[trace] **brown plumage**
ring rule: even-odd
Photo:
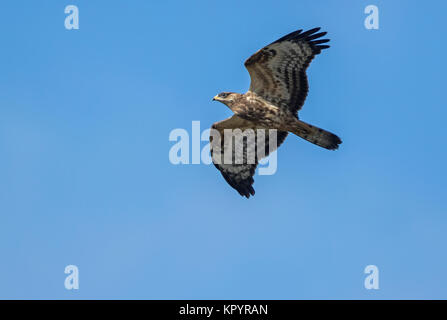
[[[213,162],[221,172],[226,181],[242,195],[248,198],[255,193],[252,185],[254,181],[253,176],[259,160],[275,150],[286,139],[288,131],[310,142],[327,149],[332,150],[337,149],[341,141],[337,136],[329,132],[301,121],[298,117],[298,112],[304,104],[308,91],[308,85],[306,70],[313,58],[323,50],[330,47],[326,44],[329,39],[319,39],[327,33],[317,33],[321,28],[316,28],[303,33],[300,29],[281,38],[260,50],[246,60],[245,65],[251,77],[250,89],[244,94],[224,92],[214,97],[214,100],[224,103],[234,112],[233,116],[225,120],[213,124],[210,139]],[[230,139],[224,138],[226,129],[234,130]],[[225,158],[228,153],[231,157]]]

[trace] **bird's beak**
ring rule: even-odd
[[[218,99],[218,97],[216,96],[214,97],[213,97],[212,101],[217,101]]]

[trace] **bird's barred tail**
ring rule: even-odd
[[[336,150],[342,142],[340,138],[334,134],[325,130],[319,128],[311,125],[299,120],[297,120],[295,127],[291,131],[291,132],[308,141],[321,147],[331,150]]]

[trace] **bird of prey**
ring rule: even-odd
[[[308,83],[306,71],[312,59],[324,49],[329,48],[329,39],[321,39],[327,32],[319,32],[321,28],[315,28],[304,32],[300,30],[291,33],[262,48],[246,60],[244,64],[250,74],[251,82],[249,89],[245,94],[229,92],[222,92],[214,97],[212,101],[218,101],[226,105],[234,112],[234,116],[213,124],[211,130],[218,133],[219,139],[210,133],[210,149],[213,163],[223,176],[230,186],[237,190],[241,196],[249,197],[255,194],[253,187],[254,181],[253,177],[259,160],[275,150],[285,139],[290,132],[318,146],[334,151],[342,142],[339,137],[334,134],[299,120],[298,113],[305,101],[308,91]],[[228,128],[233,132],[233,137],[229,140],[223,138]],[[244,133],[247,129],[252,130],[254,138],[250,139]],[[224,161],[224,155],[229,150],[231,155],[230,161]],[[276,141],[273,141],[269,134],[276,131]],[[249,152],[256,154],[253,161],[249,161]],[[239,147],[234,141],[239,137],[242,142]],[[262,149],[264,153],[257,154]],[[235,161],[238,156],[241,161]]]

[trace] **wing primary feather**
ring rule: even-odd
[[[301,29],[296,31],[295,31],[288,34],[280,38],[272,43],[278,43],[283,41],[287,41],[296,37],[300,35],[303,30]]]
[[[306,38],[307,41],[311,41],[318,38],[325,36],[328,33],[326,32],[322,32],[320,33],[314,34]]]
[[[320,29],[321,31],[321,27],[316,27],[318,28],[314,28],[305,32],[301,34],[300,33],[300,38],[305,38],[310,35],[314,34],[314,33],[319,31]]]
[[[313,44],[319,44],[326,43],[330,41],[330,39],[322,39],[320,40],[312,41]]]
[[[328,34],[325,32],[315,33],[321,30],[321,27],[317,27],[304,32],[302,32],[302,29],[293,32],[273,42],[272,44],[278,43],[286,41],[298,42],[304,40],[310,45],[314,52],[314,54],[319,54],[324,49],[328,48],[330,47],[325,45],[323,46],[318,46],[319,44],[326,43],[330,41],[330,39],[318,39]]]
[[[314,47],[318,49],[318,53],[322,52],[321,51],[321,50],[330,48],[330,46],[328,45],[317,45],[319,46]]]

